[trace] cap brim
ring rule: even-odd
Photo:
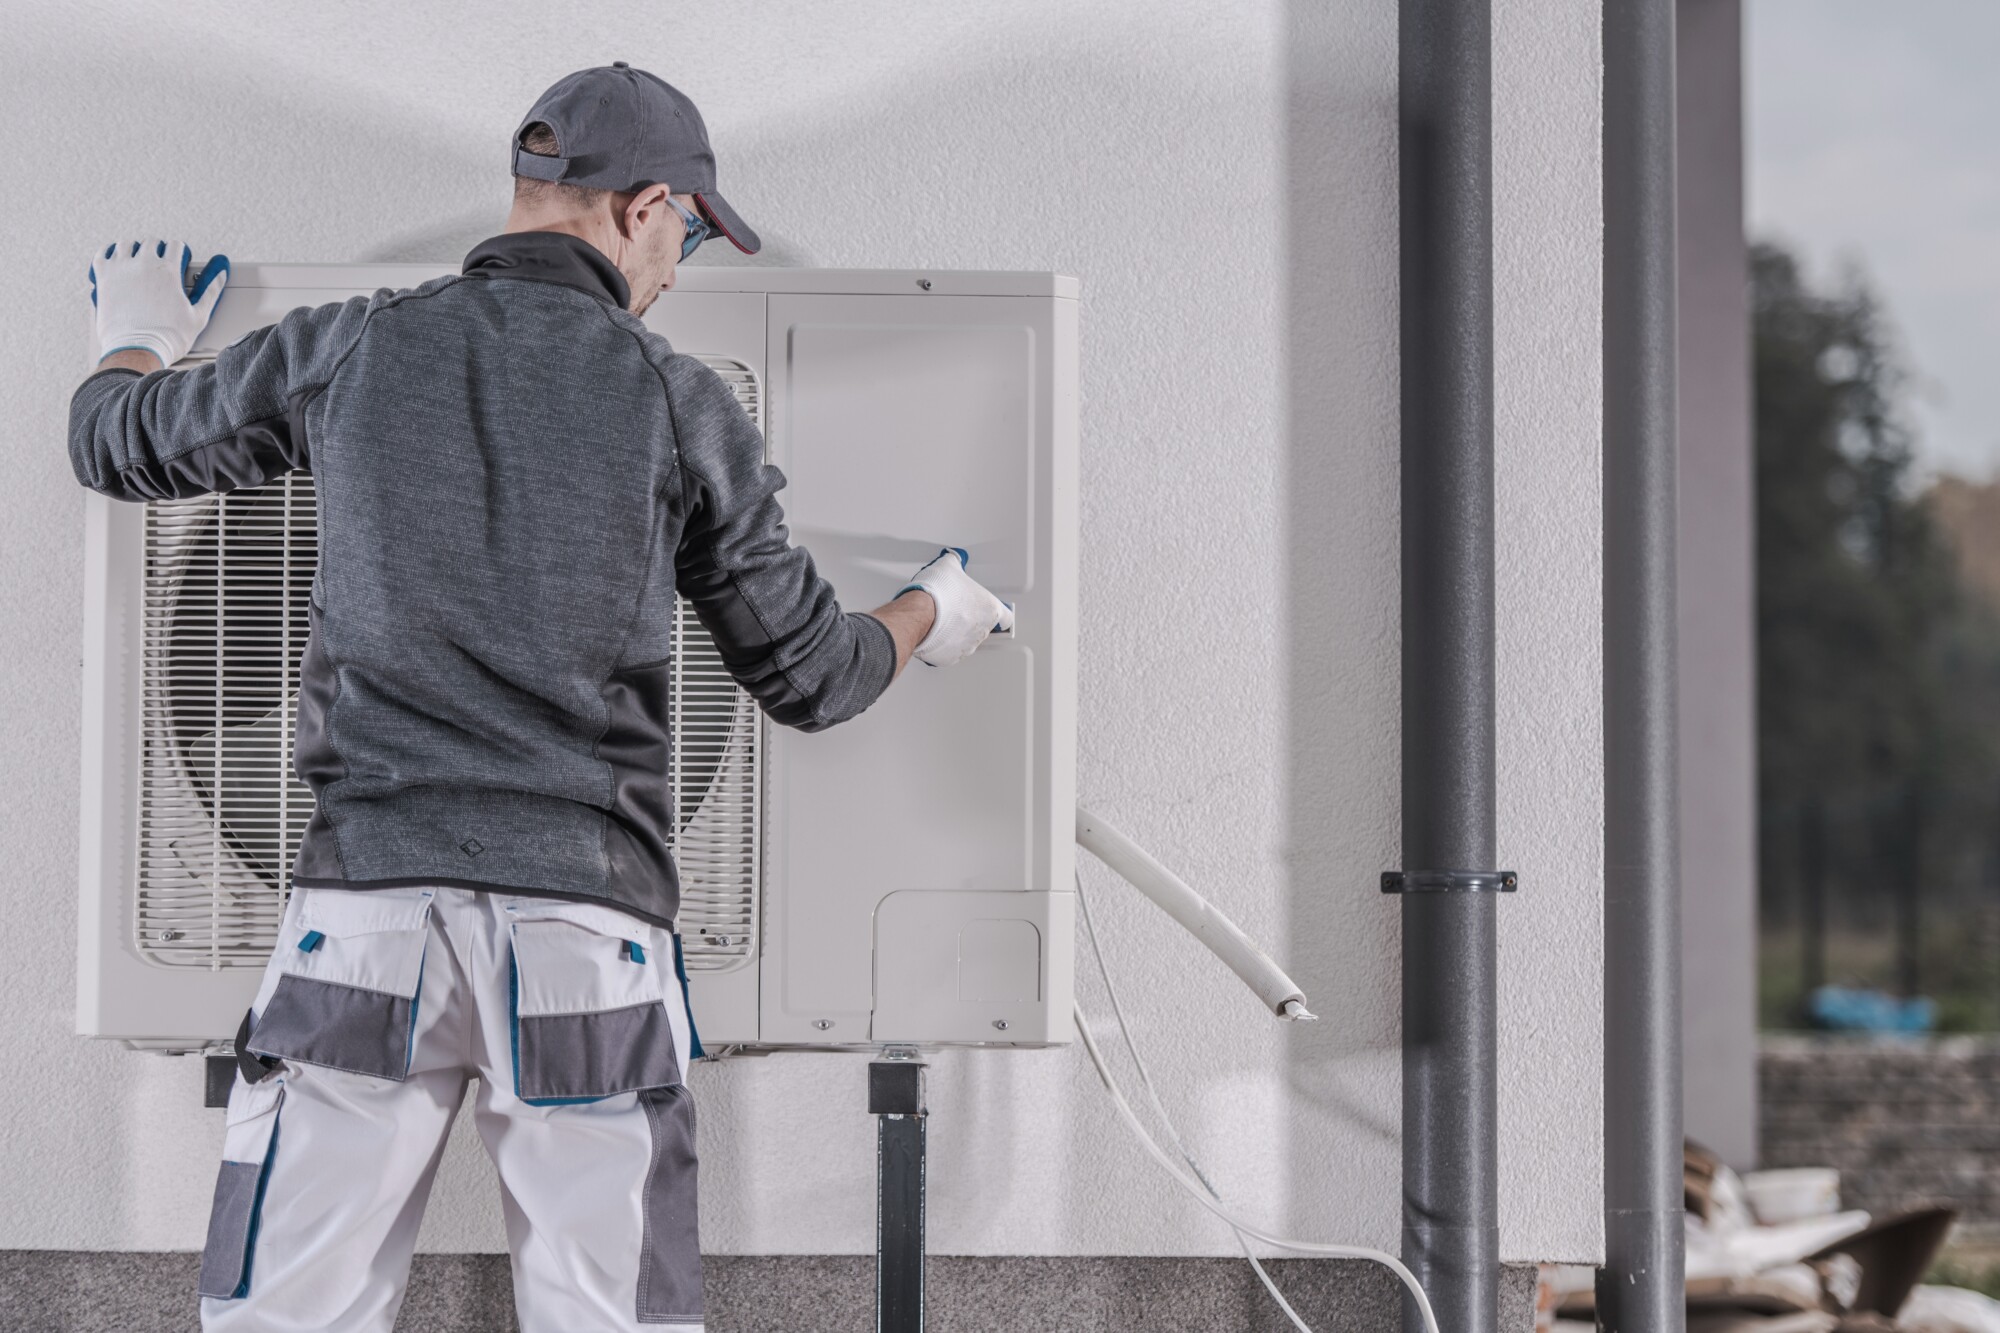
[[[693,195],[703,210],[726,238],[745,254],[755,254],[761,249],[761,240],[719,193],[707,192]]]

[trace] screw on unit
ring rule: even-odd
[[[816,1029],[824,1032],[834,1026],[834,1021],[829,1019],[823,1019],[813,1020],[812,1026]]]
[[[174,929],[163,929],[157,932],[156,938],[162,942],[170,942],[181,938],[181,932]]]
[[[931,280],[924,278],[917,279],[917,284],[921,290],[930,291],[932,287]]]
[[[1004,1019],[997,1019],[992,1021],[992,1025],[996,1030],[1004,1031],[1008,1029],[1009,1025],[1008,1020]]]

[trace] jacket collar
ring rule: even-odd
[[[630,291],[625,277],[603,253],[585,240],[560,232],[531,231],[498,235],[479,244],[467,255],[462,271],[469,276],[500,277],[555,283],[577,289],[623,310],[629,309]]]

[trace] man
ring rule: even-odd
[[[669,633],[675,593],[690,598],[736,679],[778,723],[815,731],[860,714],[914,655],[938,666],[960,660],[1012,614],[944,552],[894,601],[867,614],[844,613],[805,551],[790,545],[760,435],[720,380],[638,321],[697,245],[716,234],[753,253],[760,242],[719,193],[703,120],[685,95],[624,63],[569,75],[541,97],[514,138],[515,201],[504,232],[473,249],[460,276],[285,316],[192,371],[170,372],[204,326],[227,276],[216,264],[188,295],[183,245],[110,246],[91,268],[101,363],[72,402],[70,449],[79,480],[104,494],[133,501],[253,486],[296,467],[315,475],[322,542],[298,704],[295,768],[316,796],[280,938],[243,1031],[199,1292],[208,1330],[390,1330],[433,1173],[468,1080],[477,1078],[476,1123],[500,1176],[520,1320],[526,1332],[701,1327],[693,1106],[683,1080],[694,1040],[673,926],[678,900],[667,789]]]

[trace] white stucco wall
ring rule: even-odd
[[[86,247],[119,236],[180,236],[248,260],[456,259],[502,215],[506,137],[537,90],[571,68],[623,57],[677,82],[704,106],[730,195],[787,263],[1063,269],[1084,282],[1082,793],[1274,946],[1327,1021],[1281,1030],[1219,966],[1094,866],[1085,869],[1144,1042],[1190,1143],[1238,1205],[1294,1234],[1396,1247],[1399,1207],[1396,907],[1374,885],[1398,854],[1394,0],[1260,0],[1238,4],[842,0],[727,7],[522,3],[265,8],[182,2],[15,7],[0,54],[11,268],[0,338],[0,968],[7,1022],[0,1025],[0,1248],[195,1248],[201,1237],[221,1125],[200,1103],[201,1066],[89,1044],[72,1037],[82,507],[61,447],[65,399],[82,366]],[[1502,853],[1525,887],[1502,907],[1503,1253],[1514,1260],[1591,1260],[1599,1254],[1598,64],[1595,8],[1562,0],[1499,0],[1496,42]],[[1079,1051],[942,1056],[933,1072],[932,1245],[956,1253],[1231,1253],[1229,1234],[1174,1194],[1123,1136]],[[700,1070],[705,1240],[717,1252],[857,1252],[872,1248],[872,1135],[858,1059],[798,1056]],[[423,1239],[433,1250],[500,1248],[498,1204],[474,1138],[450,1148]],[[1103,1013],[1101,986],[1084,970],[1079,994]]]

